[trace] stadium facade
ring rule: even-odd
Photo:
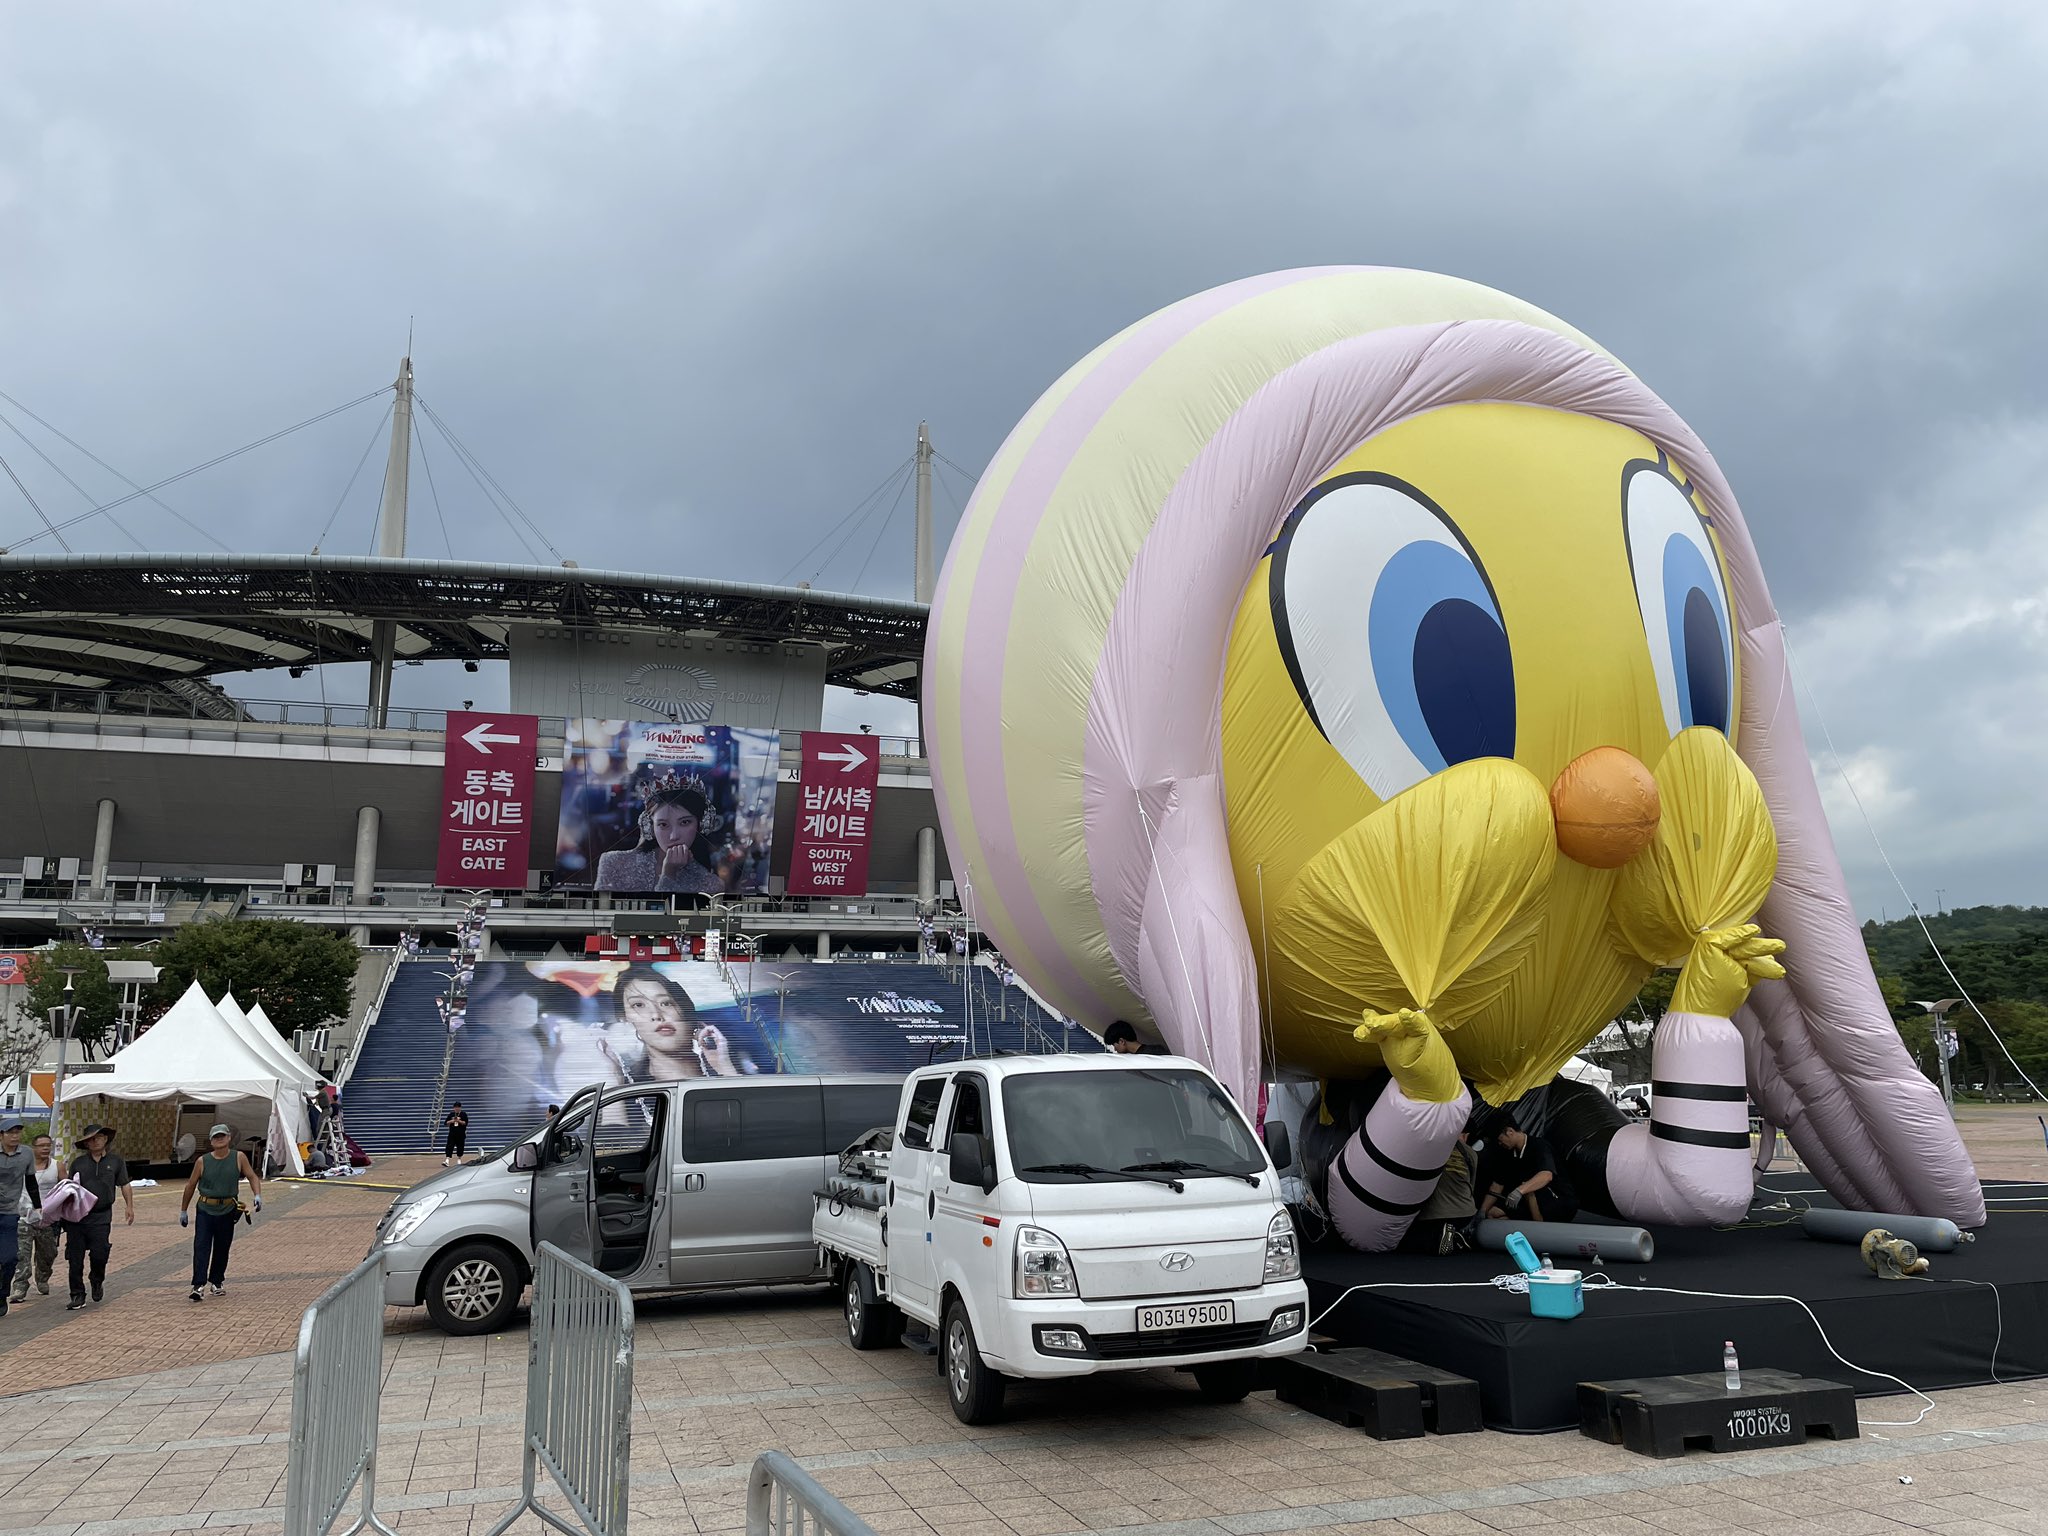
[[[740,903],[765,952],[777,934],[806,951],[897,949],[916,934],[918,913],[951,895],[922,747],[915,739],[880,737],[866,892],[848,902],[784,897],[803,731],[819,729],[827,685],[916,699],[926,606],[777,587],[588,570],[375,557],[0,555],[0,795],[9,809],[0,843],[0,942],[23,947],[93,927],[113,942],[158,935],[187,920],[229,912],[288,916],[345,927],[370,944],[449,924],[459,897],[434,885],[445,715],[389,705],[392,670],[423,661],[508,663],[513,710],[539,717],[532,846],[524,887],[499,892],[492,935],[508,954],[534,953],[596,933],[674,931],[703,923],[701,900],[556,890],[554,848],[569,720],[577,717],[712,724],[780,733],[767,879]],[[302,672],[336,662],[369,662],[373,680],[367,702],[269,703],[231,697],[215,679],[271,669]]]

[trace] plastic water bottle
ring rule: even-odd
[[[1741,1384],[1738,1357],[1732,1341],[1724,1341],[1723,1362],[1725,1390],[1732,1393],[1741,1390]]]

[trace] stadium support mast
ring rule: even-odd
[[[914,546],[914,599],[927,605],[932,601],[935,587],[931,496],[933,451],[926,423],[921,422],[918,429],[916,453],[916,490]]]
[[[401,558],[405,555],[409,465],[413,399],[413,371],[409,354],[402,359],[395,386],[390,447],[378,520],[376,554],[380,557]],[[387,723],[395,650],[396,622],[382,619],[373,623],[369,707],[371,726],[382,727]]]

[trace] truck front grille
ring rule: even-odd
[[[1102,1359],[1125,1359],[1150,1356],[1162,1357],[1254,1346],[1264,1341],[1267,1336],[1268,1322],[1262,1320],[1173,1330],[1159,1330],[1121,1334],[1090,1334],[1095,1356]]]

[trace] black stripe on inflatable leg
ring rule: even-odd
[[[1746,1102],[1748,1095],[1745,1087],[1727,1085],[1652,1081],[1652,1097],[1668,1097],[1681,1099],[1737,1103]]]
[[[1404,1180],[1433,1182],[1439,1178],[1443,1170],[1441,1166],[1433,1169],[1421,1169],[1402,1164],[1383,1151],[1369,1139],[1368,1131],[1362,1127],[1358,1135],[1359,1143],[1376,1164],[1389,1173]]]
[[[1750,1143],[1747,1131],[1714,1131],[1667,1124],[1652,1120],[1651,1135],[1672,1142],[1713,1148],[1748,1150]]]
[[[1336,1168],[1344,1185],[1354,1197],[1364,1205],[1389,1216],[1412,1216],[1427,1203],[1428,1195],[1411,1203],[1399,1203],[1388,1201],[1363,1187],[1357,1180],[1340,1152],[1336,1160]]]

